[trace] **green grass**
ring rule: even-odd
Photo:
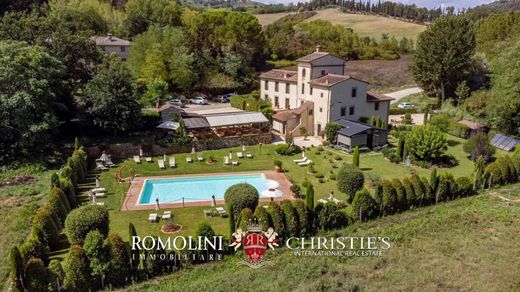
[[[423,291],[518,291],[520,287],[518,275],[520,252],[520,204],[510,205],[497,198],[484,194],[478,196],[418,209],[401,214],[386,217],[366,223],[357,223],[345,229],[323,234],[325,236],[390,236],[391,248],[380,257],[296,257],[284,248],[277,249],[271,258],[275,266],[252,270],[246,267],[235,267],[238,257],[229,257],[220,262],[190,267],[168,276],[127,288],[133,291],[200,291],[204,290],[223,291],[237,290],[286,291],[319,291],[325,290],[344,291],[350,288],[359,288],[363,291],[411,291],[419,289]],[[512,192],[520,193],[520,185],[514,185]]]
[[[203,152],[202,155],[206,158],[212,156],[219,161],[212,165],[202,162],[185,163],[185,158],[192,154],[181,154],[175,155],[178,164],[178,168],[161,170],[157,166],[157,159],[162,159],[162,156],[154,158],[154,162],[137,164],[130,159],[122,162],[127,169],[134,168],[140,176],[151,176],[185,174],[214,173],[223,173],[230,172],[272,170],[274,160],[281,160],[288,178],[301,185],[305,177],[315,186],[315,201],[327,197],[330,191],[334,191],[339,200],[346,200],[346,195],[341,193],[337,189],[336,181],[330,179],[331,173],[337,173],[342,163],[352,163],[352,155],[324,147],[322,151],[315,147],[306,151],[306,156],[314,162],[315,174],[311,174],[308,167],[302,167],[295,164],[293,160],[301,157],[300,154],[291,157],[275,154],[273,145],[263,145],[260,153],[260,146],[248,146],[246,150],[254,154],[254,159],[241,158],[239,167],[224,166],[222,162],[224,156],[229,154],[230,149],[223,149]],[[160,235],[160,223],[147,223],[148,214],[152,211],[120,211],[122,201],[128,189],[128,185],[116,183],[114,175],[118,169],[111,169],[110,171],[101,173],[101,185],[109,191],[107,198],[97,199],[104,202],[109,209],[111,221],[111,232],[117,233],[126,239],[128,235],[128,223],[132,222],[140,234]],[[411,169],[401,164],[394,164],[384,159],[381,153],[362,153],[360,161],[360,168],[365,172],[366,184],[370,189],[369,183],[372,178],[382,179],[401,178],[410,175]],[[183,225],[180,235],[192,235],[198,223],[204,220],[203,210],[207,207],[172,208],[176,223]],[[449,147],[448,153],[455,156],[460,163],[454,168],[443,170],[452,172],[455,176],[470,175],[472,170],[472,163],[462,150],[463,139],[451,138],[453,147]],[[227,219],[214,217],[207,219],[217,233],[227,235],[228,231]],[[414,169],[419,175],[429,177],[430,170],[414,167]],[[93,178],[79,188],[86,190],[93,187]],[[326,180],[323,184],[316,177],[317,174],[323,174]],[[234,154],[242,148],[232,148]]]
[[[0,218],[2,218],[0,225],[0,284],[0,290],[7,290],[9,283],[7,279],[9,274],[9,252],[12,247],[19,244],[24,241],[26,237],[30,232],[32,218],[35,212],[42,203],[47,194],[50,189],[50,177],[53,171],[44,169],[38,165],[32,165],[13,170],[0,173],[1,180],[9,179],[14,176],[25,175],[33,175],[36,179],[33,183],[13,186],[8,186],[0,188]]]

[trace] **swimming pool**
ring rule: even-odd
[[[182,202],[184,197],[184,202],[208,201],[212,201],[212,194],[217,200],[224,199],[224,192],[231,186],[240,183],[247,183],[256,188],[261,196],[261,192],[271,188],[276,188],[279,186],[278,181],[267,179],[264,174],[248,174],[246,175],[226,175],[212,176],[190,177],[167,178],[157,179],[148,179],[144,181],[140,196],[138,202],[139,205],[146,205],[155,204],[157,198],[162,203],[175,203]]]

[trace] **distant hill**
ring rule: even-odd
[[[487,16],[492,13],[498,13],[510,11],[515,11],[520,10],[520,0],[500,0],[491,3],[477,6],[468,10],[468,14],[471,18],[475,20],[483,18]]]

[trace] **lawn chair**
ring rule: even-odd
[[[324,199],[319,199],[318,202],[324,204],[328,203],[328,201]]]
[[[175,168],[176,166],[176,162],[175,157],[170,157],[169,160],[169,165],[171,168]]]
[[[160,169],[165,169],[165,164],[164,160],[158,160],[158,165]]]
[[[232,161],[232,165],[234,166],[238,166],[239,165],[239,161]]]
[[[109,169],[105,167],[102,163],[98,162],[96,162],[96,169],[98,169],[102,171],[105,171]]]
[[[223,207],[216,207],[215,209],[221,217],[227,217],[227,213]]]
[[[251,153],[247,153],[246,156],[247,158],[251,158],[252,160],[253,156]]]
[[[204,159],[202,156],[198,156],[197,159],[200,163],[201,162],[205,160]]]
[[[312,162],[312,160],[306,160],[308,161],[297,163],[297,164],[301,166],[305,166],[311,164]]]
[[[241,152],[237,152],[237,154],[236,154],[238,158],[244,158],[243,153]]]
[[[133,159],[135,163],[140,164],[141,163],[140,156],[133,156]]]
[[[193,161],[191,157],[186,157],[186,162],[188,163],[192,163]]]
[[[152,163],[152,157],[147,157],[145,158],[146,162],[151,163]]]
[[[99,206],[103,206],[106,204],[103,202],[96,202],[95,204]]]
[[[230,164],[230,160],[228,156],[225,156],[224,159],[224,165],[229,165]]]
[[[150,215],[149,213],[148,221],[151,222],[156,222],[158,217],[158,214],[156,213],[151,213]]]
[[[106,197],[106,193],[104,192],[98,192],[100,193],[95,193],[96,198],[99,198]]]
[[[203,210],[205,218],[209,217],[208,216],[212,217],[213,215],[213,210],[207,209],[205,209]]]
[[[104,188],[95,188],[91,190],[91,192],[98,193],[104,192],[107,190]]]
[[[303,159],[300,159],[292,160],[296,163],[302,163],[307,161],[309,159],[306,157],[301,158]]]
[[[165,211],[162,216],[162,219],[171,219],[172,216],[171,211]]]
[[[112,168],[113,167],[117,167],[117,165],[112,162],[110,156],[105,162],[105,163],[107,166]]]

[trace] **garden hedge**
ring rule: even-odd
[[[76,209],[71,212],[70,213],[65,221],[65,234],[66,234],[70,244],[82,244],[86,236],[90,231],[97,230],[105,236],[108,236],[109,226],[109,215],[107,210],[104,206],[92,205],[87,205]]]
[[[241,184],[236,184],[228,188],[225,193],[224,198],[229,211],[233,213],[235,220],[237,220],[242,209],[247,208],[254,210],[258,204],[259,194],[257,190],[252,185],[245,183],[239,183]]]
[[[48,277],[47,274],[47,270],[45,267],[44,263],[41,259],[37,258],[30,258],[26,264],[25,269],[23,283],[24,281],[24,286],[27,291],[47,291],[47,281]]]
[[[379,209],[376,202],[370,194],[367,189],[362,189],[357,192],[352,203],[352,212],[356,220],[365,221],[379,217]]]
[[[349,218],[341,209],[337,204],[332,202],[327,202],[329,203],[323,204],[319,203],[317,206],[315,211],[317,216],[318,224],[320,228],[325,230],[338,229],[347,226],[349,222]]]
[[[292,204],[290,200],[283,200],[281,203],[281,207],[284,214],[285,221],[286,227],[286,236],[289,237],[295,237],[299,236],[299,232],[300,230],[298,213]]]
[[[23,289],[22,281],[23,277],[24,269],[24,262],[21,254],[18,247],[14,245],[11,249],[9,254],[10,258],[10,272],[11,280],[14,285],[14,288],[18,291],[22,291]]]
[[[62,287],[63,285],[64,273],[63,268],[60,261],[56,259],[52,259],[54,260],[51,260],[48,266],[48,280],[49,286],[48,284],[49,291],[55,292],[59,292],[58,287]]]
[[[398,210],[401,211],[408,209],[408,205],[405,188],[404,187],[402,183],[399,179],[396,178],[392,180],[392,184],[396,192],[398,204]]]
[[[264,232],[268,229],[266,228],[272,227],[272,224],[270,216],[266,209],[262,206],[258,205],[256,208],[253,215],[256,220],[261,227]]]
[[[284,214],[281,208],[278,204],[274,202],[269,202],[267,210],[268,212],[272,221],[272,226],[277,233],[282,237],[286,234],[286,232]]]
[[[64,272],[63,288],[67,291],[88,291],[91,287],[91,271],[88,258],[86,254],[82,248],[78,245],[72,245],[69,250],[69,252],[66,257],[63,264]]]
[[[248,225],[250,225],[253,218],[253,211],[249,208],[243,208],[240,213],[238,223],[238,227],[239,227],[244,231],[246,230]]]
[[[405,189],[406,194],[407,204],[408,208],[415,206],[416,198],[415,192],[412,184],[409,178],[407,177],[405,177],[402,181],[402,183]]]
[[[312,230],[312,222],[311,222],[308,210],[303,200],[295,200],[293,201],[292,202],[293,206],[296,211],[298,215],[298,224],[300,229],[299,236],[304,236],[309,235]]]
[[[391,215],[397,213],[399,209],[399,202],[398,200],[396,191],[391,182],[387,180],[383,180],[381,184],[383,188],[382,202],[381,207],[382,205],[382,209],[381,211],[384,216],[387,215]]]
[[[112,285],[114,287],[120,287],[128,283],[130,276],[130,260],[127,247],[124,241],[117,235],[111,234],[107,237],[105,245],[107,249],[108,254],[109,264],[107,276],[107,283]]]
[[[362,188],[364,183],[364,175],[360,169],[352,165],[348,164],[344,164],[340,169],[338,173],[337,180],[337,185],[339,190],[344,193],[348,194],[348,201],[352,202],[356,192]]]
[[[32,224],[33,228],[38,227],[42,230],[47,241],[51,247],[57,247],[59,240],[59,234],[61,230],[61,226],[58,227],[56,226],[52,217],[47,209],[39,209],[33,218]]]

